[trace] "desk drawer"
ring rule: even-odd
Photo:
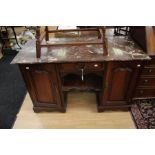
[[[147,89],[141,88],[143,89],[136,89],[135,97],[155,97],[155,89]]]
[[[155,78],[149,77],[141,77],[138,82],[138,87],[141,86],[154,86],[155,88]]]
[[[155,68],[147,67],[149,68],[145,68],[142,70],[142,74],[140,75],[144,76],[142,75],[149,76],[155,76]]]
[[[145,66],[148,67],[155,67],[155,58],[152,58],[152,59],[146,62]]]
[[[99,71],[104,69],[104,67],[103,63],[97,63],[99,62],[95,63],[96,62],[92,63],[86,63],[85,66],[85,70],[92,71]]]
[[[66,64],[61,64],[60,70],[63,72],[75,72],[78,68],[77,67],[77,63],[64,63]]]
[[[96,62],[96,63],[94,62],[92,63],[69,63],[61,64],[61,67],[60,68],[61,72],[79,72],[80,70],[80,73],[82,68],[84,71],[99,71],[104,69],[104,67],[103,63]]]

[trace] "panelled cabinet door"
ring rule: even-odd
[[[61,106],[61,102],[59,89],[58,82],[56,75],[56,70],[55,65],[48,64],[44,65],[46,64],[42,65],[28,65],[22,66],[22,70],[24,74],[26,83],[32,99],[34,104],[34,106],[38,106],[49,107],[49,106],[54,107],[59,107]]]
[[[105,80],[105,86],[103,98],[103,104],[109,105],[113,105],[115,106],[120,105],[124,105],[129,103],[127,102],[130,102],[133,95],[137,77],[138,76],[141,64],[137,63],[129,62],[109,62],[107,70],[107,74]]]
[[[131,68],[127,67],[127,68],[120,67],[118,68],[113,68],[112,71],[111,82],[109,88],[110,86],[110,90],[109,99],[112,100],[117,101],[121,101],[126,100],[128,93],[127,94],[129,87],[130,81],[132,77],[133,71]]]

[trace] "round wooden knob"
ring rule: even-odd
[[[146,83],[149,81],[147,79],[143,81]]]
[[[94,64],[94,67],[98,67],[98,64]]]
[[[140,94],[143,94],[143,90],[142,91],[141,89]]]
[[[152,71],[152,69],[149,69],[150,74]]]

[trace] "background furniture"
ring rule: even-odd
[[[0,26],[0,37],[3,47],[2,45],[2,50],[3,52],[3,48],[11,46],[8,44],[10,44],[10,40],[13,39],[15,39],[16,43],[20,49],[21,49],[21,48],[18,42],[17,37],[15,30],[15,26]],[[14,37],[12,37],[10,38],[9,34],[9,30],[11,30],[13,34]]]
[[[132,27],[131,30],[131,36],[135,41],[152,59],[151,61],[148,61],[143,64],[143,67],[139,76],[139,80],[137,83],[135,95],[135,98],[155,98],[155,28],[151,26],[145,27],[146,26],[143,26],[139,27]]]
[[[127,36],[128,35],[130,31],[130,27],[128,26],[114,26],[114,35],[122,35]]]

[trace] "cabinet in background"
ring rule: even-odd
[[[144,98],[142,99],[146,98],[145,99],[155,98],[155,57],[153,56],[151,56],[152,60],[150,61],[145,62],[145,63],[140,74],[136,87],[134,98],[135,99],[139,99]]]

